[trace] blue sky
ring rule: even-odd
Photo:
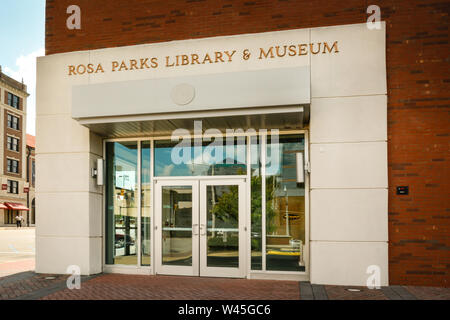
[[[44,55],[45,39],[45,0],[0,0],[0,63],[3,72],[19,81],[23,78],[28,87],[28,91],[31,95],[28,99],[27,122],[27,132],[35,135],[35,62],[36,56]]]

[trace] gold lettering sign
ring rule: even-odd
[[[334,54],[339,53],[338,44],[338,40],[331,43],[323,42],[277,45],[261,48],[255,50],[245,49],[240,53],[236,50],[231,50],[217,51],[198,53],[200,52],[180,54],[172,56],[168,55],[163,57],[145,57],[123,60],[115,60],[105,63],[70,65],[68,67],[68,75],[73,76],[87,74],[92,74],[105,73],[104,65],[109,65],[108,70],[112,72],[119,72],[163,68],[174,68],[182,66],[201,65],[207,65],[221,63],[231,63],[239,59],[243,61],[248,61],[253,58],[257,60],[287,59],[309,55]]]

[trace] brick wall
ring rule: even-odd
[[[439,0],[389,0],[385,1],[339,0],[174,0],[95,0],[47,0],[46,37],[46,54],[176,40],[334,25],[366,22],[366,9],[369,4],[378,4],[381,8],[382,19],[387,22],[388,129],[389,195],[389,242],[390,284],[450,286],[450,197],[449,193],[450,129],[449,87],[450,77],[448,72],[449,56],[449,33],[448,26],[450,2]],[[66,8],[72,4],[80,5],[82,14],[82,30],[66,30]],[[395,195],[395,186],[407,185],[411,188],[408,196]]]

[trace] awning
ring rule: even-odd
[[[8,207],[1,203],[0,204],[0,209],[10,209]]]
[[[6,205],[8,209],[15,210],[24,211],[28,211],[31,209],[29,209],[25,206],[19,203],[5,202],[4,205]]]

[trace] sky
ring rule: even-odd
[[[23,77],[24,82],[28,87],[29,96],[27,102],[27,133],[35,135],[35,120],[36,116],[35,101],[36,76],[35,73],[36,65],[35,61],[37,56],[43,56],[45,52],[45,0],[0,0],[0,63],[3,73],[21,82]]]

